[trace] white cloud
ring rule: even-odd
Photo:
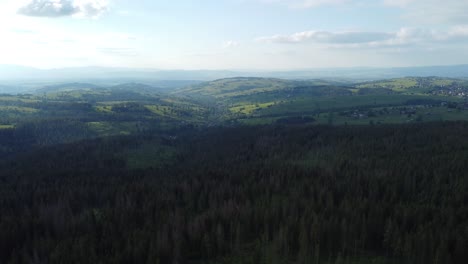
[[[277,35],[269,37],[261,37],[256,40],[262,42],[285,43],[298,43],[308,41],[312,41],[322,43],[341,43],[346,44],[359,43],[363,43],[384,40],[390,38],[393,34],[378,32],[339,32],[317,31],[303,31],[305,32],[300,32],[289,35]]]
[[[289,35],[276,35],[268,37],[261,37],[257,39],[258,42],[277,43],[289,44],[294,43],[315,43],[324,45],[328,47],[343,48],[372,48],[393,47],[419,45],[427,45],[439,43],[449,44],[459,42],[468,42],[468,26],[457,26],[445,31],[432,30],[417,28],[403,28],[395,32],[368,32],[364,31],[346,32],[310,31],[300,32]]]
[[[31,0],[25,5],[19,8],[17,12],[23,15],[37,17],[62,17],[66,16],[85,17],[97,17],[103,13],[108,9],[108,0]]]

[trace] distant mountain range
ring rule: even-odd
[[[107,91],[124,91],[126,92],[131,91],[143,93],[154,93],[159,92],[165,90],[162,88],[156,87],[144,84],[136,83],[128,83],[120,84],[112,86],[100,86],[89,83],[80,83],[77,82],[73,83],[65,83],[54,85],[49,85],[29,92],[34,92],[34,94],[42,94],[66,92],[77,91],[85,92],[96,91],[101,91],[99,92]]]
[[[29,67],[6,65],[0,65],[0,81],[10,80],[33,81],[72,81],[113,80],[117,83],[156,80],[191,80],[206,81],[218,79],[243,76],[256,77],[271,77],[289,79],[300,79],[321,78],[357,80],[367,80],[389,78],[396,78],[410,76],[416,76],[421,77],[434,76],[460,78],[468,78],[468,65],[437,66],[425,67],[376,68],[337,68],[317,69],[290,71],[239,71],[217,70],[167,70],[145,69],[119,68],[93,67],[70,68],[43,70]]]

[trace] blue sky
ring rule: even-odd
[[[383,67],[463,64],[468,63],[468,11],[468,0],[234,0],[173,0],[169,1],[147,0],[0,0],[0,64],[14,64],[45,68],[96,66],[172,69],[199,69],[284,70],[341,67]]]

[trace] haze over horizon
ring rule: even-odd
[[[198,69],[219,70],[226,69],[287,70],[354,67],[398,67],[467,64],[468,59],[468,15],[465,11],[468,7],[468,0],[447,0],[442,4],[434,0],[226,0],[219,1],[207,0],[202,3],[186,0],[171,1],[77,0],[0,0],[0,33],[2,37],[0,44],[0,64],[21,65],[44,69],[93,66],[158,69]]]

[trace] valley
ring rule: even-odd
[[[40,120],[62,120],[79,123],[93,134],[100,136],[131,134],[140,131],[157,127],[161,129],[187,125],[200,126],[243,124],[249,125],[281,123],[288,119],[309,123],[335,125],[386,124],[432,121],[467,120],[468,116],[468,104],[466,100],[468,88],[468,81],[456,79],[430,77],[426,78],[406,78],[360,83],[349,83],[318,80],[287,80],[267,78],[236,78],[224,79],[176,88],[164,89],[145,84],[129,83],[111,86],[103,86],[86,83],[72,83],[46,86],[27,93],[14,95],[0,94],[0,126],[4,129],[17,127]]]

